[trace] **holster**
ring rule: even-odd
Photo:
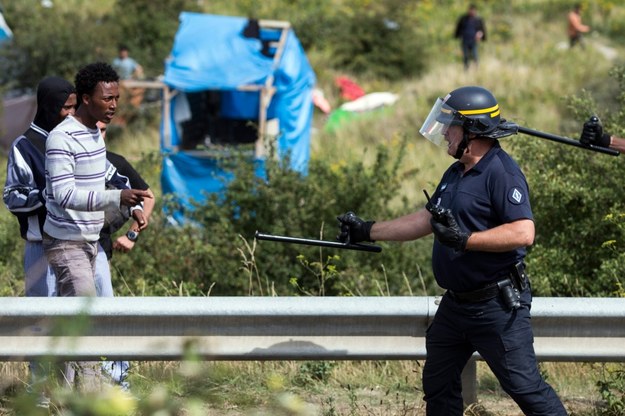
[[[514,266],[510,274],[510,276],[514,286],[521,292],[528,288],[529,284],[529,278],[525,270],[525,266],[523,262],[519,260]]]

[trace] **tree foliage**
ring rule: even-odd
[[[368,166],[358,163],[338,167],[313,159],[307,176],[303,176],[272,160],[267,161],[267,180],[256,177],[251,163],[233,163],[234,177],[223,196],[210,195],[187,214],[193,221],[183,228],[168,226],[163,218],[151,222],[150,231],[130,256],[117,255],[112,259],[118,276],[125,281],[114,284],[138,295],[148,286],[151,293],[170,294],[179,291],[195,295],[210,293],[220,295],[263,294],[292,295],[305,294],[381,294],[406,294],[412,291],[423,293],[423,287],[433,288],[433,281],[429,263],[430,240],[407,244],[399,251],[389,242],[380,254],[259,241],[254,245],[255,232],[334,241],[338,231],[336,215],[351,209],[364,218],[389,218],[399,213],[388,208],[388,202],[397,192],[399,184],[397,172],[400,160],[390,157],[386,149],[380,146],[374,165]],[[423,271],[422,282],[418,273],[422,267]],[[138,282],[133,276],[142,276]]]
[[[621,176],[623,160],[619,157],[613,157],[572,147],[528,139],[518,149],[520,159],[525,160],[525,170],[531,185],[533,208],[536,219],[537,235],[535,244],[528,256],[537,292],[541,295],[564,296],[611,296],[624,284],[621,271],[625,269],[625,257],[622,253],[625,248],[625,189],[622,184]],[[599,107],[588,92],[568,98],[570,117],[576,120],[587,120],[590,115],[597,114],[603,121],[605,131],[623,136],[625,125],[625,114],[622,110],[625,96],[624,68],[616,67],[611,74],[618,80],[619,92],[616,96],[620,109],[614,112]],[[580,135],[574,131],[571,136]]]
[[[174,38],[179,22],[178,18],[181,11],[199,12],[198,1],[188,0],[168,0],[164,1],[138,0],[128,1],[118,0],[108,23],[116,30],[114,39],[128,46],[132,56],[142,64],[148,77],[155,77],[163,73],[165,61],[172,48]]]
[[[73,81],[77,68],[91,61],[98,59],[98,47],[103,39],[107,39],[107,29],[96,15],[76,9],[59,10],[42,6],[41,1],[26,0],[6,3],[5,17],[10,23],[14,36],[11,42],[0,49],[0,80],[5,87],[21,90],[33,90],[44,76],[57,75]]]
[[[26,0],[6,3],[4,14],[14,34],[13,40],[0,49],[0,79],[5,87],[20,90],[33,90],[44,76],[57,75],[72,81],[78,68],[93,61],[110,61],[116,56],[118,44],[123,43],[130,47],[132,54],[144,67],[147,76],[157,76],[163,72],[164,62],[172,47],[174,35],[178,26],[178,16],[181,10],[198,11],[197,2],[190,0],[167,0],[156,2],[144,0],[118,1],[109,7],[44,7],[39,0]]]

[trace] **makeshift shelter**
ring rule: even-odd
[[[191,199],[202,201],[206,192],[220,192],[232,175],[221,164],[216,152],[221,156],[234,146],[246,145],[253,149],[250,163],[257,164],[259,176],[263,173],[263,164],[269,139],[280,160],[288,160],[292,169],[306,175],[310,153],[310,138],[313,109],[312,94],[316,78],[301,45],[288,22],[246,19],[247,18],[183,12],[170,56],[166,62],[164,80],[165,87],[161,136],[161,147],[165,154],[162,175],[163,193],[173,193],[184,205]]]
[[[0,44],[7,41],[11,40],[13,38],[13,34],[4,17],[1,6],[0,7]]]

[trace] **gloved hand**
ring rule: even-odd
[[[375,221],[365,221],[358,217],[352,212],[348,212],[337,217],[339,224],[340,233],[336,239],[343,243],[356,243],[364,241],[370,242],[370,230]]]
[[[591,116],[589,120],[584,123],[582,132],[580,138],[580,142],[585,145],[593,145],[608,148],[610,144],[610,135],[603,132],[603,128],[600,121],[597,116]]]
[[[441,243],[458,251],[465,251],[468,239],[471,234],[461,230],[454,217],[449,209],[444,209],[441,213],[440,218],[432,217],[430,221],[431,226],[437,240]]]

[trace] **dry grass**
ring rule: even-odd
[[[206,415],[223,416],[286,415],[320,415],[349,416],[353,415],[390,416],[417,416],[425,414],[421,383],[422,361],[342,361],[329,363],[324,377],[316,380],[305,362],[287,361],[283,362],[209,362],[196,364],[173,362],[133,362],[131,385],[132,393],[139,398],[148,396],[156,385],[166,385],[172,392],[171,400],[190,399],[202,401]],[[603,375],[603,364],[549,362],[541,364],[541,369],[549,382],[558,393],[570,414],[591,416],[597,414],[601,402],[594,383]],[[465,416],[522,416],[519,408],[502,390],[485,363],[478,361],[478,402],[468,407]],[[22,386],[27,377],[26,363],[0,363],[0,374],[3,390],[10,386]],[[300,410],[288,412],[291,407]]]

